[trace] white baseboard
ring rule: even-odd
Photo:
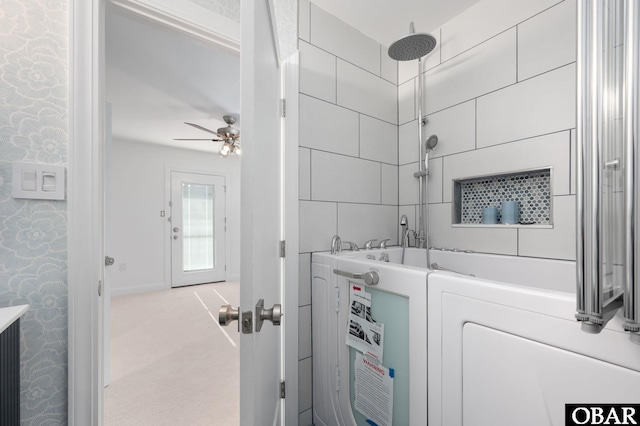
[[[110,293],[111,297],[115,297],[134,294],[149,292],[171,289],[163,282],[156,282],[154,283],[150,283],[139,285],[133,285],[128,287],[122,288],[111,288]]]

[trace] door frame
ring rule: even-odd
[[[105,7],[107,0],[69,0],[69,151],[67,195],[68,223],[68,425],[99,426],[103,424],[104,379],[103,374],[103,300],[98,294],[98,288],[102,286],[104,266],[104,165],[104,130],[105,18]],[[232,52],[239,52],[238,37],[233,38],[192,23],[160,3],[141,0],[111,0],[110,2],[161,24],[167,25],[205,41],[214,43]],[[221,22],[221,28],[230,29],[229,22]]]
[[[224,241],[224,256],[225,268],[228,264],[227,257],[230,251],[229,239],[227,235],[227,225],[226,221],[227,215],[227,205],[228,199],[227,195],[228,177],[226,174],[220,174],[209,172],[192,170],[167,166],[165,169],[165,184],[168,185],[165,189],[165,201],[166,211],[171,212],[170,216],[172,220],[170,223],[165,214],[166,223],[165,232],[165,283],[168,289],[173,287],[173,256],[172,252],[173,246],[172,238],[173,216],[173,205],[168,204],[173,202],[172,197],[172,173],[194,174],[219,177],[224,179],[224,216],[225,220]],[[228,281],[228,270],[225,270],[224,281]]]
[[[284,366],[287,394],[293,394],[294,398],[288,400],[285,405],[285,422],[290,425],[298,425],[299,415],[299,403],[298,399],[299,391],[299,343],[298,339],[299,313],[299,284],[304,281],[299,274],[299,171],[299,75],[300,63],[299,52],[296,52],[283,63],[283,97],[286,103],[286,116],[283,120],[282,127],[284,134],[283,170],[286,182],[283,195],[286,207],[284,213],[284,234],[286,242],[286,256],[290,257],[284,272],[284,282],[289,284],[289,288],[285,287],[282,303],[295,311],[286,313],[289,318],[285,320],[284,339],[284,359],[288,361]]]

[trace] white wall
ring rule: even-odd
[[[112,224],[106,229],[110,234],[112,246],[107,254],[117,261],[110,272],[112,296],[161,289],[170,288],[170,276],[165,276],[165,258],[170,241],[166,232],[169,225],[168,220],[170,213],[168,193],[167,168],[183,171],[204,172],[226,176],[227,192],[226,206],[227,224],[226,244],[227,248],[227,280],[239,280],[240,226],[240,158],[221,159],[217,154],[173,148],[165,146],[114,140],[112,151],[112,195],[111,210]],[[163,209],[166,213],[164,218],[159,214]]]
[[[435,246],[513,255],[575,260],[575,98],[576,0],[503,1],[499,0],[484,0],[444,25],[435,32],[440,35],[441,51],[425,72],[425,107],[430,121],[425,134],[437,134],[440,141],[430,157],[430,198],[431,244]],[[552,166],[553,229],[452,227],[452,179],[504,173]],[[406,214],[414,220],[417,215],[417,184],[411,173],[417,169],[417,150],[415,142],[416,113],[413,86],[417,84],[417,70],[402,65],[399,84],[400,138],[400,214]]]
[[[329,250],[332,236],[338,233],[343,240],[355,241],[361,248],[368,239],[391,239],[391,244],[396,244],[398,237],[398,153],[397,64],[386,55],[386,48],[312,3],[301,1],[300,6],[299,46],[300,54],[299,190],[300,206],[300,306],[299,393],[300,425],[311,425],[311,374],[312,362],[311,341],[310,252]]]

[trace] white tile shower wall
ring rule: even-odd
[[[508,29],[513,27],[559,2],[558,0],[485,0],[477,3],[464,12],[442,26],[442,62],[446,61]]]
[[[381,203],[387,205],[398,205],[398,167],[386,164],[381,164]]]
[[[332,103],[336,103],[336,57],[301,40],[299,44],[300,55],[305,58],[300,67],[300,92]]]
[[[476,100],[472,100],[427,116],[428,124],[425,129],[425,137],[434,134],[438,136],[438,144],[433,151],[431,155],[432,158],[444,156],[467,151],[475,149],[476,131],[475,115],[476,113]],[[417,145],[414,140],[413,146],[417,151]],[[415,155],[418,155],[416,150]]]
[[[575,127],[576,71],[574,63],[565,66],[518,83],[514,85],[481,97],[477,101],[477,141],[478,147],[493,145],[525,138],[537,135],[570,129]],[[503,126],[506,121],[510,126]]]
[[[313,200],[326,201],[336,201],[362,203],[381,204],[381,170],[380,163],[372,161],[319,151],[312,150],[311,155],[311,194]]]
[[[330,249],[330,242],[333,235],[336,234],[338,228],[337,203],[329,202],[301,201],[299,208],[299,249],[301,253],[307,253],[317,251],[325,251]]]
[[[364,115],[360,115],[360,157],[366,159],[396,165],[398,164],[398,126]]]
[[[414,204],[418,203],[419,182],[413,175],[418,171],[418,162],[414,162],[399,167],[399,206]],[[430,203],[441,203],[443,195],[442,174],[443,163],[442,158],[435,158],[429,160],[428,198]]]
[[[308,42],[310,39],[310,4],[309,0],[298,0],[298,36],[300,39]]]
[[[311,255],[307,253],[299,255],[299,306],[302,307],[311,304],[311,282],[310,278],[311,274]]]
[[[431,167],[430,181],[440,181],[442,200],[431,197],[430,212],[432,245],[494,253],[575,260],[575,142],[575,0],[540,0],[532,2],[521,0],[483,0],[441,27],[441,63],[425,73],[425,112],[430,120],[422,134],[438,134],[439,142],[432,154],[433,160],[441,158],[442,168]],[[452,226],[452,179],[495,174],[553,166],[552,178],[553,204],[553,229]],[[399,67],[399,213],[408,215],[411,224],[417,222],[417,184],[412,174],[417,168],[416,124],[414,95],[409,88],[415,81],[408,65]]]
[[[338,233],[344,240],[357,242],[361,248],[364,242],[371,239],[375,239],[381,241],[384,239],[391,239],[390,245],[394,243],[397,239],[396,225],[397,221],[398,209],[396,205],[392,206],[342,203],[338,204],[338,212],[340,219],[338,223]]]
[[[342,106],[385,121],[392,124],[397,124],[397,86],[373,73],[369,72],[350,63],[338,58],[337,71],[337,103]]]
[[[311,334],[307,331],[311,329],[311,305],[307,305],[299,308],[299,321],[298,325],[299,329],[298,337],[299,341],[299,349],[298,353],[299,359],[304,359],[312,356]]]
[[[398,154],[399,162],[398,160],[399,166],[417,161],[418,156],[418,124],[417,120],[413,120],[399,126],[398,134],[399,146]]]
[[[398,100],[398,124],[402,125],[417,118],[417,109],[415,92],[417,84],[416,77],[403,83],[398,86],[398,92],[397,96]]]
[[[447,61],[425,73],[424,88],[425,96],[425,114],[429,114],[458,104],[499,89],[516,82],[516,29],[512,28],[492,38],[472,49]]]
[[[381,53],[380,48],[380,44],[360,32],[343,21],[330,14],[311,2],[310,43],[326,51],[376,75],[380,75],[380,57]]]
[[[357,157],[359,153],[359,114],[348,109],[308,96],[301,94],[299,106],[299,129],[300,145],[305,147],[333,152]],[[301,55],[301,66],[306,61],[305,57]],[[303,73],[301,70],[301,79]]]
[[[299,366],[298,387],[299,391],[298,398],[298,402],[299,412],[301,413],[311,409],[312,405],[312,357],[308,357],[299,361]]]
[[[562,66],[575,61],[576,55],[576,21],[575,16],[576,0],[567,0],[535,16],[518,26],[518,80],[520,81],[554,68]]]
[[[312,373],[310,310],[310,252],[329,250],[332,236],[338,233],[344,241],[351,240],[362,246],[366,240],[390,238],[394,244],[398,238],[397,224],[398,218],[398,74],[397,63],[386,56],[387,47],[381,45],[313,4],[304,0],[300,6],[300,59],[299,164],[300,198],[299,211],[300,233],[300,289],[299,400],[300,424],[310,424],[312,420],[312,397],[311,393]]]
[[[311,196],[311,150],[307,148],[299,147],[299,200],[310,200]]]
[[[575,260],[575,251],[576,231],[575,214],[576,196],[555,196],[553,199],[553,216],[554,228],[550,230],[544,230],[545,232],[538,230],[524,228],[519,230],[519,248],[518,255],[522,256],[554,258]]]
[[[398,62],[390,58],[387,53],[388,49],[386,46],[380,45],[381,69],[380,76],[386,80],[396,85],[398,84]]]

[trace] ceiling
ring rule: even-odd
[[[227,125],[221,120],[224,114],[231,113],[238,116],[240,111],[240,69],[238,56],[172,29],[134,15],[115,6],[108,5],[106,17],[106,99],[112,106],[112,133],[115,140],[155,143],[213,152],[219,149],[220,143],[204,141],[189,142],[172,140],[176,138],[205,138],[215,136],[183,124],[186,120],[214,130]],[[238,119],[237,126],[242,124]]]
[[[112,132],[114,139],[153,143],[213,152],[219,149],[220,143],[203,141],[189,142],[172,140],[176,138],[205,138],[209,136],[206,132],[185,125],[184,121],[192,122],[213,130],[225,126],[221,116],[230,112],[238,117],[240,109],[240,68],[238,56],[220,48],[144,18],[107,3],[106,26],[106,96],[113,108]],[[368,36],[387,46],[394,40],[408,33],[409,21],[414,20],[418,32],[431,32],[479,0],[396,0],[392,3],[388,0],[311,0],[316,4],[355,27]],[[241,128],[241,119],[236,125]]]
[[[356,28],[366,35],[386,46],[409,32],[409,23],[414,20],[416,32],[432,32],[454,17],[478,2],[479,0],[340,0],[310,0],[315,4]]]

